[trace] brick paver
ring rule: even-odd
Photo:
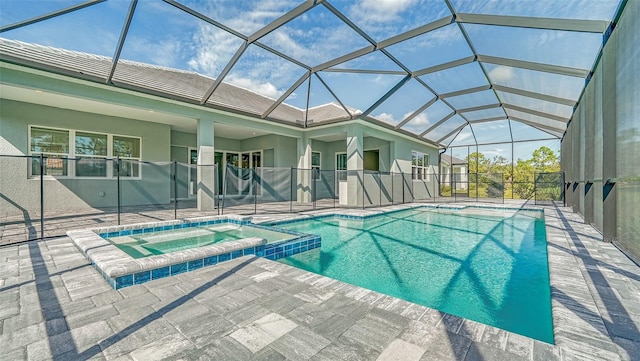
[[[546,214],[555,346],[330,279],[265,259],[248,256],[207,268],[115,291],[111,289],[67,237],[0,247],[0,359],[14,360],[25,359],[106,359],[139,360],[162,359],[281,360],[442,360],[640,360],[640,269],[612,245],[601,241],[598,233],[567,209],[546,207]]]

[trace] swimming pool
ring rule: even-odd
[[[250,238],[260,238],[265,239],[267,244],[294,239],[299,236],[240,224],[228,223],[219,224],[144,233],[139,233],[113,237],[106,237],[110,242],[134,258],[140,258],[210,245],[222,242]]]
[[[466,318],[501,328],[553,344],[553,334],[544,219],[541,211],[494,211],[486,209],[467,208],[462,210],[439,210],[428,208],[418,208],[358,220],[333,217],[276,225],[280,228],[317,234],[322,238],[322,248],[288,257],[279,261],[293,266]]]

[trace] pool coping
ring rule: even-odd
[[[273,260],[321,247],[320,236],[285,230],[277,230],[297,237],[269,243],[265,239],[256,237],[218,243],[211,245],[140,258],[133,258],[105,238],[172,230],[227,223],[251,226],[257,228],[274,230],[266,226],[252,224],[250,216],[222,215],[215,216],[190,218],[186,219],[79,230],[66,231],[68,236],[85,257],[110,285],[113,289],[118,289],[211,266],[230,260],[249,255],[255,255]]]
[[[313,219],[319,219],[332,218],[362,220],[392,214],[412,209],[423,208],[461,210],[468,208],[487,209],[504,210],[521,211],[540,212],[544,214],[544,208],[525,207],[498,206],[458,205],[417,204],[419,205],[413,205],[397,206],[393,209],[388,211],[373,211],[369,210],[365,213],[358,210],[339,210],[335,211],[310,214],[299,214],[276,220],[267,219],[259,221],[252,220],[252,225],[262,225],[270,227],[277,230],[288,231],[285,229],[279,229],[277,225],[295,223]]]

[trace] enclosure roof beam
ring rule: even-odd
[[[494,117],[486,118],[475,120],[471,120],[468,122],[472,124],[481,123],[495,121],[503,120],[507,120],[507,116],[497,116],[499,117]]]
[[[502,105],[505,109],[509,109],[526,113],[533,115],[542,117],[566,123],[570,120],[567,118],[535,110],[518,106],[512,105],[506,103]]]
[[[262,48],[265,50],[270,52],[299,66],[307,70],[311,70],[311,67],[285,54],[266,45],[260,42],[257,41],[253,43],[253,44]]]
[[[395,129],[399,129],[410,121],[429,107],[437,101],[439,99],[436,97],[434,97],[425,104],[411,114],[405,119],[397,125],[396,124]]]
[[[548,131],[557,132],[561,133],[564,132],[564,129],[538,123],[520,118],[519,117],[509,116],[509,119],[515,121],[534,127],[541,130],[546,130],[548,134]],[[551,134],[554,135],[555,137],[555,134]]]
[[[138,0],[132,0],[132,1],[128,10],[127,16],[118,42],[116,48],[114,55],[112,59],[112,63],[111,68],[108,75],[106,79],[106,84],[110,84],[113,78],[119,58],[120,58],[126,37],[128,33],[133,16],[134,15]]]
[[[437,143],[441,143],[441,142],[449,137],[454,134],[460,131],[466,126],[469,125],[466,123],[462,125],[461,125],[438,140],[437,139]]]
[[[12,30],[29,25],[46,20],[62,15],[81,9],[106,1],[107,0],[92,0],[80,4],[71,6],[60,10],[55,11],[39,16],[5,26],[0,28],[0,33]]]
[[[367,116],[376,108],[385,101],[393,94],[403,86],[407,81],[411,80],[411,76],[407,75],[402,79],[393,87],[386,93],[380,98],[370,107],[362,113],[362,116],[366,117]]]
[[[492,85],[484,85],[477,87],[464,89],[447,93],[440,94],[440,98],[442,99],[452,97],[469,94],[483,91],[491,89]]]
[[[261,115],[261,118],[265,118],[270,115],[273,111],[278,106],[289,96],[310,76],[310,72],[308,70],[284,93]]]
[[[437,65],[419,70],[412,73],[412,76],[416,77],[419,76],[444,70],[455,67],[467,64],[475,61],[477,57],[473,56],[469,56],[464,58]]]
[[[477,111],[489,109],[497,108],[501,107],[501,104],[497,103],[493,104],[491,104],[478,106],[465,108],[456,110],[459,113],[464,113]]]
[[[242,39],[246,41],[248,38],[247,36],[207,16],[189,7],[174,0],[162,0],[165,2],[185,12],[221,29]]]
[[[453,16],[448,16],[443,18],[424,25],[419,27],[389,38],[385,40],[378,42],[377,47],[378,49],[382,49],[387,47],[398,43],[421,35],[443,27],[453,23]]]
[[[248,37],[248,42],[252,43],[256,41],[270,33],[279,27],[285,24],[324,1],[325,0],[308,0],[303,3],[299,5],[295,8],[276,19],[262,28],[258,30],[253,34]]]
[[[549,64],[532,62],[520,60],[505,58],[484,55],[478,54],[476,59],[480,62],[526,69],[557,74],[582,78],[586,78],[589,72],[589,70],[577,68],[554,65]]]
[[[420,137],[424,137],[427,134],[432,131],[439,126],[448,120],[456,114],[456,112],[454,111],[450,113],[442,119],[437,122],[429,128],[422,133],[421,132]]]
[[[212,95],[222,82],[225,76],[230,72],[232,68],[236,63],[247,48],[248,44],[245,40],[230,60],[220,74],[215,80],[214,82],[203,98],[200,103],[202,105],[206,103]]]
[[[535,92],[499,85],[493,85],[493,87],[496,91],[500,91],[513,94],[527,97],[551,102],[569,106],[574,106],[577,102],[574,100],[568,99]]]
[[[359,69],[337,68],[331,68],[322,70],[324,72],[347,73],[373,74],[378,74],[399,75],[403,75],[403,76],[407,75],[407,72],[398,70],[399,71],[389,70],[375,70]]]
[[[328,2],[323,2],[323,5],[332,13],[346,24],[353,30],[366,40],[374,46],[377,42],[356,25],[348,18]]]
[[[570,19],[563,19],[535,17],[494,15],[462,13],[456,13],[456,21],[460,23],[488,25],[523,28],[530,28],[546,30],[554,30],[593,33],[604,33],[609,26],[609,22],[600,20]]]
[[[318,65],[312,68],[312,71],[315,72],[321,71],[334,66],[348,61],[367,54],[372,52],[376,49],[374,45],[370,45],[339,57]]]
[[[351,119],[353,119],[353,115],[338,97],[334,92],[326,83],[320,76],[318,73],[313,73],[334,98],[340,105],[345,111],[348,115],[349,114]]]

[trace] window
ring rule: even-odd
[[[421,152],[416,151],[412,151],[412,178],[420,180],[421,179],[429,180],[428,168],[429,166],[429,155]]]
[[[75,175],[78,177],[107,177],[107,146],[108,142],[106,134],[96,134],[81,132],[75,132],[75,153],[77,158],[75,162]]]
[[[113,158],[120,158],[120,177],[140,177],[140,157],[141,151],[140,138],[136,138],[120,136],[113,136]],[[113,171],[116,171],[115,167]]]
[[[226,163],[227,165],[231,165],[235,167],[238,167],[239,165],[239,157],[238,153],[226,153]]]
[[[62,159],[69,157],[69,131],[63,130],[48,129],[32,127],[30,135],[30,153],[33,155],[42,155],[46,157],[43,167],[43,175],[56,176],[68,176],[68,163],[67,159]],[[31,171],[30,175],[35,176],[40,176],[40,159],[32,159]]]
[[[113,167],[107,166],[111,158],[121,158],[120,177],[140,177],[141,138],[120,136],[108,134],[71,130],[52,129],[36,127],[30,127],[30,155],[37,155],[42,154],[47,158],[44,165],[45,175],[54,176],[93,177],[105,178],[117,176],[116,161],[113,162]],[[38,176],[40,171],[40,159],[33,159],[30,171],[30,176]],[[71,162],[67,161],[71,157],[76,158]]]
[[[242,153],[241,158],[241,168],[250,168],[250,154],[248,153]]]
[[[253,152],[252,155],[252,167],[255,168],[260,168],[261,166],[261,152]]]
[[[190,149],[189,152],[189,164],[196,165],[197,165],[198,155],[198,153],[196,149]]]
[[[366,172],[366,170],[373,171],[379,171],[379,150],[365,150],[363,153],[363,167]]]
[[[336,167],[335,165],[336,173],[336,177],[338,181],[346,181],[347,179],[347,154],[345,153],[336,153]]]
[[[319,152],[312,152],[311,162],[312,174],[312,178],[314,179],[318,179],[320,178],[321,158],[321,153]]]

